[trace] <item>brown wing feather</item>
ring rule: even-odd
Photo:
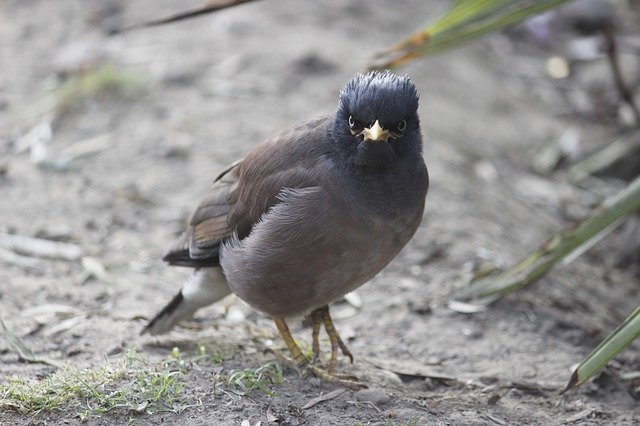
[[[280,132],[259,145],[248,154],[240,171],[240,183],[237,190],[237,199],[229,214],[231,223],[235,224],[240,238],[247,235],[255,222],[266,212],[278,202],[278,195],[284,188],[300,188],[318,185],[317,179],[319,175],[313,171],[328,157],[327,150],[332,144],[328,142],[328,134],[332,119],[324,116]]]
[[[235,194],[238,183],[238,177],[237,170],[242,162],[236,162],[218,176],[209,192],[201,202],[195,211],[190,221],[190,225],[188,229],[174,246],[162,259],[173,265],[195,267],[217,266],[219,262],[218,255],[220,242],[232,235],[233,229],[228,221],[228,214],[235,200]]]
[[[252,150],[245,159],[232,165],[218,176],[209,192],[201,202],[191,218],[190,226],[178,243],[163,259],[173,265],[198,267],[219,265],[219,245],[235,233],[242,239],[249,234],[254,223],[270,208],[278,202],[277,195],[285,188],[299,188],[316,185],[312,171],[325,157],[326,144],[320,143],[326,136],[330,122],[329,117],[322,117],[276,134]]]

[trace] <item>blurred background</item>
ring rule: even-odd
[[[234,347],[220,364],[227,369],[259,365],[273,358],[262,349],[279,343],[270,322],[234,299],[201,311],[191,325],[162,338],[138,337],[144,322],[176,292],[191,271],[166,267],[160,260],[217,174],[275,131],[336,109],[338,92],[353,75],[381,62],[375,54],[401,41],[447,11],[453,2],[334,0],[303,2],[291,0],[256,1],[178,22],[124,31],[120,29],[202,6],[202,1],[117,0],[4,1],[0,5],[0,312],[6,339],[0,339],[0,383],[16,376],[40,381],[57,368],[46,363],[27,364],[8,336],[15,336],[33,355],[86,368],[119,358],[131,347],[151,363],[166,359],[174,347],[191,354],[201,341],[209,348]],[[594,208],[629,185],[640,172],[640,141],[637,110],[623,95],[637,94],[640,83],[640,5],[633,1],[600,1],[577,7],[572,3],[439,54],[409,61],[395,71],[409,74],[421,93],[420,113],[425,140],[424,155],[432,180],[424,221],[414,239],[395,261],[350,299],[335,305],[336,324],[356,357],[355,373],[382,389],[389,399],[370,403],[348,392],[314,411],[293,411],[319,392],[317,386],[288,373],[274,396],[259,395],[240,404],[236,394],[211,395],[208,383],[219,365],[208,364],[186,373],[185,395],[205,403],[169,413],[168,420],[198,423],[214,417],[228,422],[259,421],[270,406],[284,423],[426,422],[555,423],[561,421],[637,421],[638,345],[620,354],[611,367],[581,389],[558,397],[576,365],[639,304],[640,220],[633,213],[583,255],[558,267],[534,285],[489,304],[450,302],[475,277],[515,265],[551,237],[592,214]],[[615,151],[595,165],[583,161],[613,145]],[[45,414],[53,420],[76,416],[69,408]],[[607,53],[611,38],[616,39],[616,66]],[[2,394],[11,420],[23,419]],[[159,422],[161,418],[143,409],[144,422]],[[131,413],[112,410],[113,421],[123,420]]]

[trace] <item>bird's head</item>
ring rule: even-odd
[[[407,76],[399,76],[390,72],[372,72],[364,75],[360,73],[348,83],[341,92],[338,106],[331,132],[340,152],[344,154],[350,161],[360,166],[386,167],[408,156],[422,155],[422,139],[417,111],[418,105],[418,96],[415,86]]]

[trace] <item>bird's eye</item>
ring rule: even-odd
[[[406,120],[402,120],[397,126],[397,128],[400,132],[404,132],[406,130],[407,124]]]
[[[348,121],[351,133],[355,136],[356,135],[360,132],[362,131],[363,127],[364,127],[360,121],[353,116],[349,116],[349,117]]]

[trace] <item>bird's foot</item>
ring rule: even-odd
[[[345,387],[349,389],[356,390],[367,388],[365,384],[361,383],[356,376],[336,373],[332,371],[326,371],[308,360],[300,366],[297,361],[278,350],[270,348],[269,350],[282,365],[289,368],[298,370],[301,377],[305,378],[313,376],[323,381]]]
[[[319,344],[319,334],[322,323],[323,323],[331,343],[331,357],[328,368],[329,373],[332,373],[337,368],[337,354],[338,348],[341,350],[342,354],[348,357],[352,365],[353,363],[353,356],[341,338],[334,325],[330,315],[328,305],[313,311],[310,316],[312,321],[312,348],[314,355],[313,361],[316,362],[319,358],[320,351]]]
[[[332,370],[326,371],[313,363],[309,359],[301,350],[291,335],[287,325],[283,319],[275,319],[276,325],[293,358],[290,358],[276,350],[271,350],[278,359],[285,365],[293,367],[295,366],[303,377],[312,375],[324,381],[346,387],[350,389],[362,389],[368,387],[363,384],[354,376],[337,374],[333,372],[337,361],[337,348],[345,345],[335,341],[332,338],[332,359],[329,368]],[[314,360],[319,352],[314,350]]]
[[[285,367],[296,370],[299,368],[298,363],[293,359],[287,356],[279,350],[272,348],[265,349],[272,354],[276,359],[279,363]]]
[[[345,387],[349,389],[356,390],[364,389],[368,387],[357,379],[357,377],[351,375],[339,374],[321,369],[322,368],[310,363],[301,368],[301,373],[303,377],[307,377],[312,374],[314,376],[323,381]]]

